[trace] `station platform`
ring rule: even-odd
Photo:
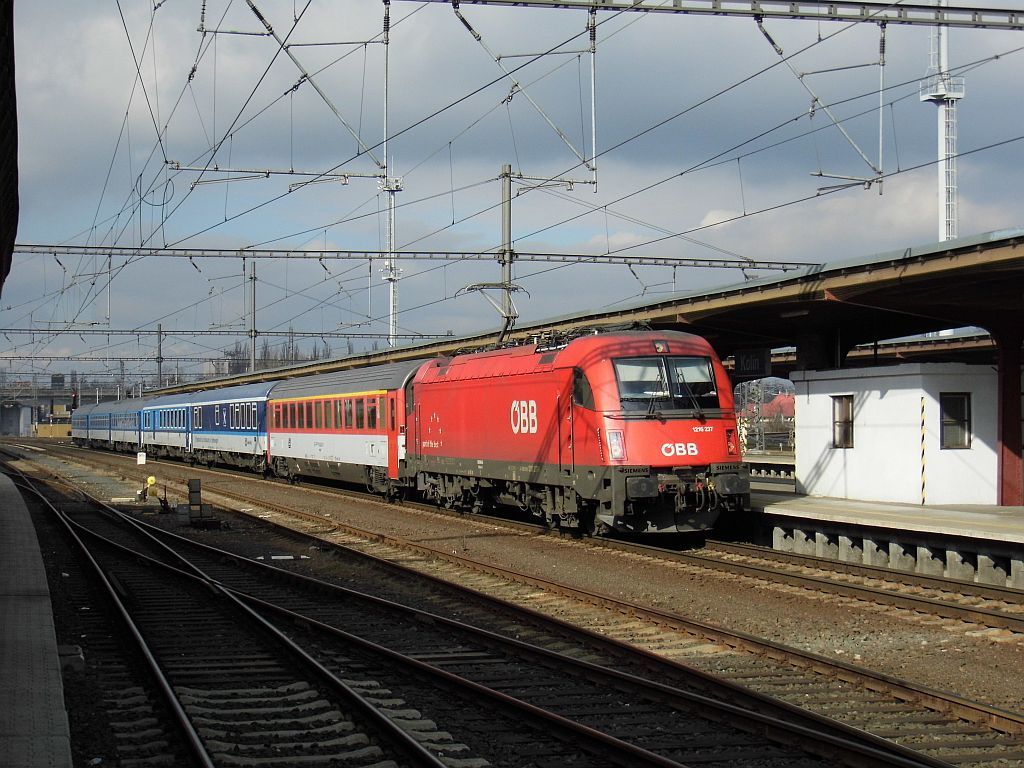
[[[0,765],[23,768],[72,767],[69,726],[64,704],[63,687],[49,591],[38,540],[23,499],[11,479],[0,473],[0,582],[0,690]]]
[[[771,531],[772,546],[777,549],[964,580],[1001,585],[1024,589],[1024,507],[977,505],[926,506],[910,504],[873,502],[756,491],[752,494],[752,507],[762,514]]]

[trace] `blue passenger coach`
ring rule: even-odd
[[[265,468],[267,456],[266,404],[269,394],[277,382],[263,382],[162,398],[157,407],[172,412],[184,410],[182,415],[170,417],[183,421],[186,428],[184,445],[177,446],[169,454],[184,453],[189,460],[207,464],[230,464],[261,471]],[[164,440],[164,446],[171,441]]]
[[[141,410],[142,426],[142,443],[145,450],[157,456],[177,456],[190,451],[190,394],[153,397]]]
[[[117,450],[135,451],[142,443],[142,436],[140,430],[140,410],[154,398],[136,398],[82,406],[74,412],[72,419],[72,438],[77,443]]]

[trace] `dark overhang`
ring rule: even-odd
[[[824,364],[843,364],[850,350],[849,363],[867,362],[878,356],[878,350],[863,347],[883,340],[959,327],[977,326],[995,332],[1008,324],[1020,326],[1024,301],[1024,229],[1013,229],[791,272],[783,276],[744,282],[710,291],[675,294],[667,298],[599,312],[581,313],[517,327],[511,337],[521,339],[580,328],[641,322],[655,328],[689,331],[709,338],[723,358],[745,349],[826,346],[830,357]],[[221,381],[234,384],[313,374],[375,364],[447,354],[492,343],[498,331],[284,369],[262,371]],[[963,349],[982,355],[994,355],[991,339],[975,337],[968,341],[958,339],[883,345],[885,358],[948,359]],[[800,366],[796,353],[778,355],[784,371]],[[217,385],[210,381],[163,391],[181,391]]]
[[[0,0],[0,294],[11,266],[11,259],[17,231],[19,211],[18,180],[18,156],[17,113],[15,91],[14,30],[13,0]]]

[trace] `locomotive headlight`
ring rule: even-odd
[[[624,441],[623,432],[619,430],[608,430],[607,436],[609,447],[609,454],[611,459],[616,460],[626,460],[626,453]]]

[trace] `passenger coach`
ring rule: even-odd
[[[372,491],[389,496],[397,495],[400,484],[400,462],[405,458],[406,444],[403,387],[424,361],[418,360],[290,379],[274,386],[269,409],[269,454],[273,473],[286,477],[312,476],[363,484]]]
[[[208,464],[225,464],[247,468],[259,472],[267,470],[267,402],[271,392],[279,383],[275,381],[210,390],[189,394],[178,404],[168,404],[175,410],[184,406],[184,417],[188,425],[187,442],[184,449],[193,461]]]

